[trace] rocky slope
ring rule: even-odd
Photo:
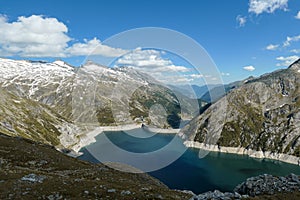
[[[3,133],[15,136],[19,136],[54,145],[57,145],[63,142],[59,139],[64,137],[63,141],[69,140],[71,144],[75,142],[81,137],[79,136],[98,126],[105,126],[141,123],[141,117],[143,117],[144,122],[157,127],[178,127],[180,118],[192,115],[193,105],[184,97],[177,97],[170,89],[162,85],[151,77],[130,68],[110,68],[90,62],[79,68],[75,68],[61,61],[56,61],[52,63],[13,60],[7,59],[0,59],[0,129]],[[164,113],[157,113],[160,104],[167,107],[163,109]],[[180,106],[180,101],[185,101],[186,108]]]
[[[8,135],[17,136],[28,138],[48,144],[56,145],[61,144],[58,137],[61,133],[63,129],[71,128],[69,129],[77,130],[76,127],[58,113],[48,106],[27,98],[23,98],[14,94],[10,93],[6,90],[0,87],[0,131]]]
[[[188,139],[200,143],[204,144],[204,146],[215,145],[220,149],[223,147],[233,147],[237,149],[254,150],[262,153],[258,156],[264,157],[267,154],[272,156],[276,159],[278,154],[286,154],[300,157],[300,59],[287,69],[279,70],[248,81],[239,87],[230,91],[227,95],[216,102],[201,115],[196,118],[185,128],[184,132],[188,135]]]

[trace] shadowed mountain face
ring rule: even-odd
[[[203,94],[200,98],[202,100],[208,102],[213,102],[213,103],[219,100],[220,99],[228,93],[228,92],[241,86],[245,83],[246,83],[254,78],[254,77],[251,76],[246,79],[241,81],[237,81],[227,84],[221,85],[217,85],[213,87],[209,87],[211,88]]]
[[[157,180],[146,174],[134,174],[121,172],[107,167],[102,164],[92,164],[69,157],[57,151],[52,147],[40,143],[36,143],[28,140],[6,136],[0,133],[0,198],[3,199],[94,199],[159,199],[189,199],[191,195],[171,190]]]
[[[204,95],[210,90],[217,87],[222,86],[217,84],[215,85],[204,85],[200,86],[196,85],[179,85],[173,86],[175,85],[169,85],[169,87],[173,89],[175,91],[177,91],[181,93],[190,98],[195,99],[199,99]]]
[[[4,133],[9,135],[18,136],[54,145],[62,145],[68,148],[68,144],[74,144],[78,140],[78,136],[96,126],[104,126],[130,124],[138,122],[142,117],[144,122],[157,127],[178,127],[182,117],[191,118],[197,114],[193,112],[195,107],[191,101],[186,97],[182,96],[178,97],[168,88],[163,86],[151,77],[128,67],[114,68],[110,68],[89,62],[80,68],[75,68],[61,61],[56,61],[52,63],[9,60],[10,59],[0,59],[0,130]],[[157,113],[156,110],[162,107],[165,113]],[[185,106],[181,106],[181,102],[184,102]]]
[[[261,77],[249,80],[239,87],[230,91],[227,95],[216,102],[201,115],[196,118],[187,126],[185,131],[194,132],[189,138],[196,141],[211,144],[217,144],[221,146],[234,147],[242,147],[260,151],[270,151],[276,153],[284,153],[300,157],[300,75],[300,61],[297,61],[287,69],[276,71],[272,73],[261,76]],[[218,115],[214,113],[223,114]]]

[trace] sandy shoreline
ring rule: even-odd
[[[219,147],[216,145],[210,145],[202,143],[191,141],[185,141],[184,144],[187,147],[191,148],[195,148],[203,150],[210,151],[225,153],[229,153],[241,155],[248,155],[249,157],[261,159],[269,159],[276,160],[292,164],[294,164],[299,166],[300,164],[300,158],[295,156],[285,154],[281,154],[269,152],[267,151],[265,152],[242,148],[228,147]]]

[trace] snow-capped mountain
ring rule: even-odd
[[[2,84],[2,87],[7,88],[15,86],[22,95],[30,98],[37,96],[37,92],[41,89],[39,88],[47,87],[50,85],[57,85],[57,93],[62,87],[66,87],[64,83],[68,81],[74,74],[74,68],[70,66],[62,61],[56,61],[52,63],[36,62],[22,60],[20,61],[5,59],[0,58],[0,80]]]
[[[0,131],[10,135],[18,135],[47,143],[58,145],[62,143],[59,139],[60,134],[69,135],[69,140],[74,140],[78,134],[82,134],[83,130],[87,130],[86,126],[115,125],[136,123],[142,116],[145,122],[160,127],[178,126],[181,113],[179,101],[175,94],[166,87],[162,86],[153,78],[145,74],[128,67],[114,68],[99,65],[92,62],[88,62],[83,66],[79,68],[73,67],[62,61],[56,61],[51,63],[4,59],[0,59]],[[166,113],[165,119],[158,118],[154,115],[150,116],[153,110],[152,106],[158,104],[163,105]],[[69,142],[64,138],[63,146]]]

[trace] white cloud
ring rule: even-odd
[[[109,57],[118,57],[128,52],[129,51],[118,48],[113,48],[106,45],[101,44],[101,42],[99,39],[95,38],[91,40],[84,39],[84,43],[76,43],[67,49],[66,48],[66,53],[69,55],[75,56],[94,55],[101,55]]]
[[[117,60],[116,64],[120,66],[121,65],[130,66],[136,68],[140,70],[144,70],[150,72],[186,72],[190,70],[187,67],[174,65],[171,60],[162,58],[161,56],[161,52],[156,50],[143,50],[139,48],[130,53],[127,54]]]
[[[17,21],[9,23],[6,17],[0,16],[0,48],[4,54],[26,56],[34,57],[39,56],[39,57],[48,56],[64,56],[63,52],[71,38],[67,35],[68,29],[65,25],[54,18],[45,18],[41,16],[33,15],[29,17],[20,16]]]
[[[300,40],[300,35],[291,37],[288,36],[286,40],[285,42],[284,40],[283,46],[285,47],[290,46],[292,42],[296,42]]]
[[[190,73],[190,69],[184,66],[176,65],[170,60],[161,56],[166,54],[161,51],[148,49],[144,50],[140,48],[138,48],[133,51],[119,58],[115,63],[116,66],[127,66],[143,72],[147,74],[164,83],[171,84],[177,84],[185,82],[188,83],[198,78],[203,75],[194,74],[190,75],[192,74],[187,75],[186,73]]]
[[[249,71],[254,71],[255,69],[255,67],[251,65],[243,67],[244,70]]]
[[[183,84],[186,83],[184,84],[194,81],[194,79],[191,79],[183,77],[178,77],[175,79],[174,80],[175,77],[170,78],[173,80],[168,80],[172,82],[173,81],[174,82],[175,80],[175,84]],[[171,82],[167,82],[165,83],[169,83]]]
[[[95,55],[101,55],[109,57],[116,57],[127,52],[124,50],[110,47],[102,44],[99,40],[95,38],[89,41],[85,40],[84,43],[76,43],[71,46],[68,43],[73,40],[68,35],[68,29],[66,25],[55,18],[50,18],[39,15],[33,15],[28,17],[20,16],[16,21],[10,22],[8,21],[7,17],[0,15],[0,56],[10,56],[33,57],[68,57],[82,55],[88,55],[91,53]]]
[[[293,49],[291,50],[290,51],[290,52],[298,54],[299,52],[300,54],[300,49]]]
[[[202,78],[205,77],[201,74],[193,74],[189,75],[189,76],[196,79]]]
[[[297,15],[295,17],[296,19],[300,19],[300,11],[298,11]]]
[[[251,13],[254,13],[258,15],[264,12],[271,13],[272,13],[276,10],[279,9],[283,10],[287,10],[288,4],[288,0],[249,0],[249,7],[248,11]]]
[[[281,56],[276,58],[276,60],[281,61],[283,62],[277,64],[277,66],[288,66],[292,64],[294,62],[299,59],[299,56],[295,55],[286,57]]]
[[[243,17],[240,15],[239,14],[236,18],[237,23],[238,21],[239,27],[241,27],[245,26],[245,25],[247,21],[247,17]]]
[[[226,73],[222,72],[221,75],[224,76],[230,76],[230,73]]]
[[[273,51],[278,49],[279,45],[277,45],[271,44],[267,46],[266,49],[266,50],[270,50]]]

